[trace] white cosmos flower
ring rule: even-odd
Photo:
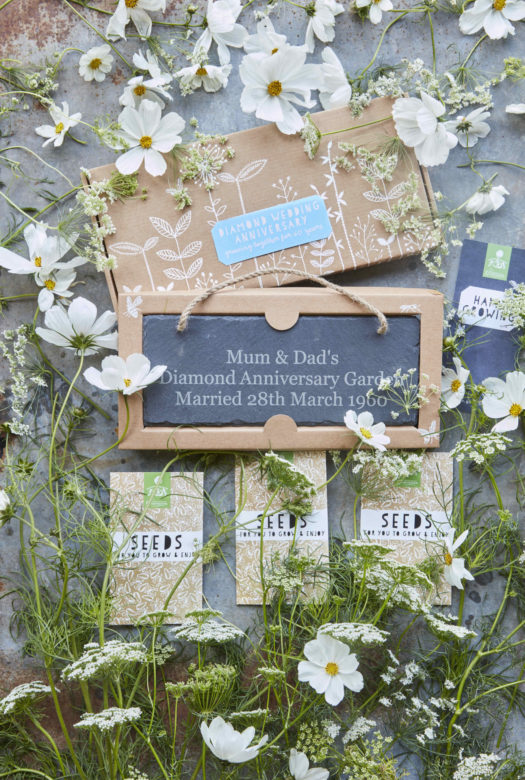
[[[36,332],[39,337],[52,344],[75,350],[76,354],[92,355],[103,349],[117,349],[117,332],[107,333],[114,325],[116,321],[116,316],[112,311],[107,311],[97,318],[97,308],[93,303],[82,297],[76,297],[66,311],[61,305],[52,306],[45,314],[45,322],[46,328],[37,327]]]
[[[236,731],[231,724],[224,721],[222,717],[218,716],[211,721],[209,727],[205,721],[200,726],[201,733],[205,743],[217,758],[234,763],[241,763],[251,760],[257,756],[260,748],[268,741],[268,736],[264,735],[257,744],[251,744],[255,734],[255,729],[252,725],[241,732]]]
[[[453,361],[455,366],[455,370],[451,368],[444,368],[442,372],[442,398],[447,407],[450,409],[456,408],[462,402],[465,392],[465,384],[471,372],[461,364],[461,360],[457,357],[453,357]]]
[[[167,365],[159,365],[152,367],[149,359],[141,353],[133,353],[126,359],[116,356],[111,356],[104,358],[101,364],[101,370],[91,367],[84,371],[84,377],[88,382],[103,390],[121,391],[124,395],[130,395],[144,388],[158,380],[166,370]]]
[[[228,80],[231,70],[231,65],[214,66],[205,62],[191,65],[176,72],[175,76],[179,81],[181,91],[183,95],[189,94],[202,87],[207,92],[215,92],[227,85]]]
[[[445,123],[445,127],[456,135],[461,146],[470,148],[476,144],[479,138],[485,138],[490,131],[490,127],[484,120],[488,118],[490,114],[483,106],[472,111],[466,115],[461,115],[449,120]]]
[[[4,489],[0,489],[0,513],[5,512],[9,507],[11,503],[10,499],[7,493]]]
[[[356,5],[358,8],[370,6],[369,17],[371,23],[376,24],[380,23],[382,19],[382,13],[388,11],[392,10],[393,6],[391,0],[356,0]]]
[[[277,53],[279,50],[288,46],[286,36],[276,32],[269,17],[266,17],[258,22],[256,34],[248,36],[244,42],[244,48],[247,54],[271,55]]]
[[[171,96],[165,88],[171,83],[172,78],[170,74],[162,71],[158,62],[154,55],[148,51],[146,56],[141,51],[133,55],[133,62],[137,67],[147,73],[135,76],[129,79],[123,93],[118,100],[121,105],[137,108],[143,100],[147,99],[157,103],[164,109],[165,100],[170,100]]]
[[[459,558],[454,556],[455,550],[459,548],[469,533],[468,530],[464,531],[454,543],[454,536],[455,532],[453,528],[445,541],[445,552],[444,557],[445,561],[444,574],[445,579],[451,586],[455,586],[459,589],[463,589],[462,579],[474,580],[474,576],[464,567],[464,558]]]
[[[294,780],[326,780],[329,776],[329,770],[322,768],[309,768],[309,760],[305,753],[299,752],[295,749],[291,749],[289,759],[289,769]]]
[[[450,149],[454,148],[458,141],[455,135],[448,131],[443,122],[438,121],[445,111],[445,107],[438,101],[422,91],[419,99],[414,97],[404,98],[399,98],[395,101],[392,112],[398,136],[408,147],[413,147],[418,161],[425,166],[431,166],[444,163],[448,157]]]
[[[308,642],[304,648],[304,654],[308,660],[299,662],[298,667],[298,679],[303,682],[308,682],[318,694],[324,694],[325,700],[330,704],[334,706],[340,703],[344,696],[344,688],[357,692],[363,688],[364,682],[361,673],[357,671],[358,663],[356,655],[352,653],[347,645],[324,633],[318,633],[316,639]]]
[[[48,236],[45,225],[32,223],[24,229],[24,236],[29,252],[29,260],[5,248],[0,247],[0,266],[5,268],[12,274],[35,274],[35,279],[38,283],[39,278],[46,278],[55,270],[75,267],[84,263],[82,258],[76,257],[68,261],[60,261],[70,248],[69,243],[59,235]]]
[[[42,125],[34,129],[38,135],[47,139],[43,144],[44,147],[52,142],[54,147],[62,146],[65,135],[69,129],[77,125],[81,119],[82,113],[76,113],[69,116],[69,107],[67,102],[63,101],[61,110],[57,105],[53,104],[49,109],[49,113],[53,121],[53,125]]]
[[[326,47],[322,53],[323,64],[320,67],[322,85],[320,88],[319,98],[322,106],[325,110],[344,107],[348,105],[352,94],[352,89],[342,65],[337,56],[330,47]]]
[[[70,289],[76,277],[76,272],[68,269],[59,269],[52,272],[46,276],[42,275],[36,275],[35,280],[42,288],[38,296],[38,306],[42,312],[47,311],[55,302],[55,296],[62,298],[67,298],[72,297],[73,293]]]
[[[79,58],[79,74],[84,80],[89,82],[95,80],[98,82],[102,82],[111,70],[114,58],[111,53],[110,45],[105,44],[91,48]]]
[[[503,432],[517,429],[519,419],[525,408],[525,373],[518,371],[508,372],[505,380],[491,376],[482,382],[486,390],[483,396],[482,405],[484,413],[491,418],[500,420],[493,426],[492,431]]]
[[[111,39],[126,38],[125,29],[130,20],[133,22],[139,35],[143,38],[149,37],[151,33],[152,21],[148,13],[152,11],[165,11],[166,0],[119,0],[117,8],[110,19],[106,29],[106,37]]]
[[[344,6],[334,0],[315,0],[305,7],[309,19],[306,31],[305,44],[307,52],[313,52],[315,46],[314,35],[320,40],[325,43],[333,41],[335,34],[335,17],[344,12]]]
[[[220,65],[224,65],[230,62],[229,46],[237,48],[242,47],[248,35],[247,30],[236,21],[242,10],[241,0],[208,0],[206,15],[207,26],[195,44],[195,50],[202,49],[206,54],[214,41],[217,45]]]
[[[345,425],[358,436],[361,441],[370,446],[381,451],[386,449],[386,445],[390,443],[390,438],[384,434],[386,426],[383,422],[374,423],[373,415],[369,412],[363,412],[357,415],[355,411],[351,410],[345,414],[344,421]]]
[[[509,33],[514,35],[515,29],[511,22],[525,19],[525,2],[521,0],[477,0],[474,4],[470,6],[462,14],[459,21],[460,30],[466,34],[473,34],[483,28],[489,37],[493,39],[505,38]]]
[[[129,106],[125,107],[119,116],[119,123],[123,131],[123,138],[132,147],[118,158],[115,164],[120,173],[129,174],[137,172],[143,161],[147,172],[154,176],[162,175],[166,171],[167,165],[162,153],[167,153],[177,144],[181,142],[180,134],[184,128],[185,122],[177,113],[171,112],[162,117],[160,105],[148,100],[143,100],[137,110]]]
[[[492,211],[498,210],[505,202],[505,196],[510,194],[503,185],[493,185],[489,182],[480,187],[467,201],[465,205],[465,210],[469,213],[482,215]]]
[[[151,51],[147,50],[145,55],[141,50],[133,55],[133,62],[139,69],[147,72],[152,79],[160,79],[164,85],[168,85],[172,81],[172,76],[167,72],[163,72],[157,59]]]
[[[518,104],[510,104],[506,106],[505,110],[507,113],[519,115],[525,114],[525,103]]]
[[[303,121],[294,104],[310,108],[315,104],[310,97],[311,89],[315,88],[319,79],[318,66],[305,64],[306,53],[302,47],[294,47],[290,46],[262,59],[257,53],[244,56],[239,69],[240,77],[245,86],[241,95],[241,109],[247,113],[255,113],[257,118],[275,122],[279,130],[286,134],[296,133],[302,129]]]

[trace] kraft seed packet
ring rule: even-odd
[[[326,487],[319,491],[313,498],[313,513],[301,518],[282,510],[281,501],[277,495],[266,514],[261,538],[261,517],[271,498],[271,494],[260,472],[259,461],[243,459],[243,468],[237,460],[235,471],[235,483],[236,501],[242,496],[247,499],[237,519],[236,536],[236,583],[237,605],[256,605],[262,603],[262,590],[260,566],[261,560],[261,540],[264,572],[269,572],[276,563],[276,556],[283,561],[291,550],[301,556],[307,556],[318,562],[328,563],[329,545],[327,499]],[[305,474],[316,487],[326,483],[326,452],[293,452],[293,464]],[[307,598],[317,595],[324,586],[321,577],[314,582],[305,583],[304,593]]]
[[[150,613],[166,610],[170,614],[167,622],[179,623],[188,611],[202,608],[202,564],[193,562],[196,551],[202,547],[203,535],[203,493],[201,473],[113,472],[110,476],[111,502],[111,527],[115,562],[112,574],[111,592],[112,598],[111,625],[133,625]]]
[[[511,286],[511,282],[525,282],[525,250],[508,246],[469,240],[464,240],[462,249],[454,297],[454,303],[460,318],[468,329],[468,340],[470,344],[462,354],[475,384],[481,384],[483,380],[490,376],[499,376],[504,372],[513,370],[517,346],[512,322],[504,318],[494,303],[502,297],[505,290]]]
[[[423,454],[421,470],[392,485],[377,499],[363,498],[361,503],[360,530],[362,538],[385,545],[391,549],[390,555],[397,561],[410,564],[417,563],[430,555],[434,555],[444,548],[444,541],[451,529],[449,519],[453,497],[453,463],[450,454],[440,452]],[[438,583],[433,603],[444,605],[451,605],[451,586],[443,579]],[[367,477],[366,466],[363,479]]]

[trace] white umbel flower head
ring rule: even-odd
[[[179,81],[180,88],[183,95],[189,94],[202,87],[207,93],[216,92],[227,85],[229,76],[231,71],[231,65],[226,65],[216,66],[205,63],[196,63],[190,66],[181,69],[174,74]]]
[[[465,210],[471,214],[478,214],[482,215],[499,209],[505,202],[505,196],[510,194],[503,185],[494,185],[489,181],[478,189],[467,201],[465,205]]]
[[[42,275],[36,275],[35,280],[41,288],[37,301],[40,309],[43,313],[53,306],[55,302],[55,296],[59,298],[67,298],[72,297],[73,293],[70,289],[76,278],[76,272],[66,269],[57,269],[46,276]]]
[[[79,58],[79,74],[85,81],[90,82],[94,80],[98,82],[102,82],[111,70],[114,58],[111,53],[110,45],[105,44],[91,48]]]
[[[114,325],[117,319],[113,312],[107,311],[97,318],[97,309],[95,305],[83,297],[78,297],[73,300],[67,311],[59,305],[52,306],[45,314],[45,322],[46,328],[37,327],[36,332],[39,337],[52,344],[70,349],[74,349],[77,355],[81,354],[88,355],[95,354],[102,349],[117,349],[117,332],[107,333]]]
[[[205,743],[215,756],[222,760],[228,761],[232,763],[243,763],[257,757],[259,750],[268,740],[268,735],[264,735],[257,744],[251,744],[255,735],[255,729],[252,725],[241,732],[236,731],[230,723],[224,721],[222,717],[218,716],[211,720],[209,727],[206,722],[201,723],[200,730]]]
[[[334,0],[314,0],[306,6],[306,12],[309,18],[306,32],[305,43],[306,51],[313,52],[315,47],[314,36],[324,43],[333,41],[335,34],[335,17],[344,12],[344,6]]]
[[[70,681],[86,682],[95,678],[99,679],[110,676],[116,679],[124,669],[135,663],[146,664],[148,659],[146,647],[141,642],[128,642],[121,640],[109,640],[103,645],[96,643],[87,643],[81,656],[63,669],[61,676],[63,680]]]
[[[264,57],[275,54],[280,50],[288,46],[286,36],[276,32],[272,23],[268,16],[258,22],[256,34],[248,36],[244,42],[244,49],[247,54],[258,54]]]
[[[374,423],[373,415],[369,412],[362,412],[358,416],[354,410],[350,410],[345,414],[344,421],[345,425],[353,432],[355,433],[362,442],[378,450],[382,451],[386,450],[386,445],[390,444],[390,438],[384,434],[386,427],[384,422]]]
[[[521,103],[517,104],[508,104],[505,109],[506,112],[511,114],[520,115],[525,114],[525,103]]]
[[[139,707],[124,708],[112,707],[96,713],[83,713],[79,722],[73,724],[75,728],[84,729],[95,729],[104,733],[111,731],[113,728],[134,722],[140,719],[142,712]]]
[[[483,106],[472,111],[466,115],[460,115],[450,120],[445,123],[446,128],[456,135],[461,146],[470,148],[476,144],[480,138],[485,138],[490,131],[490,127],[484,120],[488,118],[490,114]]]
[[[9,507],[11,503],[9,496],[4,489],[0,489],[0,513],[5,512]]]
[[[509,33],[513,35],[515,31],[512,21],[518,21],[525,18],[525,2],[521,0],[477,0],[474,4],[470,6],[462,14],[459,21],[460,30],[465,34],[474,34],[483,28],[488,36],[493,39],[505,38]]]
[[[340,60],[330,47],[326,47],[322,53],[323,64],[320,67],[322,86],[320,86],[319,98],[322,106],[325,110],[344,107],[348,105],[352,94],[352,89]]]
[[[129,106],[125,107],[119,116],[119,123],[123,131],[123,139],[132,147],[119,157],[115,164],[121,174],[131,174],[137,171],[144,161],[146,171],[153,176],[160,176],[166,171],[167,165],[162,154],[168,152],[177,144],[181,142],[180,134],[185,126],[185,122],[176,112],[171,112],[162,117],[160,105],[148,100],[143,100],[137,110]]]
[[[84,371],[84,378],[90,383],[103,390],[109,390],[121,392],[125,395],[130,395],[144,388],[158,380],[166,370],[167,365],[159,365],[152,367],[149,359],[141,353],[133,353],[126,359],[116,356],[105,357],[101,365],[102,370],[91,367]]]
[[[455,366],[455,370],[451,368],[444,368],[442,372],[442,399],[449,409],[457,408],[463,399],[465,392],[465,384],[471,372],[464,367],[458,357],[453,357],[453,362]]]
[[[219,61],[221,65],[229,64],[230,60],[229,47],[241,48],[248,36],[247,30],[241,25],[236,22],[242,10],[241,0],[208,0],[206,15],[206,28],[195,44],[195,50],[201,50],[208,53],[213,41],[217,44]]]
[[[239,71],[244,87],[241,97],[241,109],[247,113],[255,113],[257,118],[276,123],[279,130],[286,134],[294,134],[303,128],[303,120],[293,104],[310,108],[315,104],[310,98],[311,89],[315,88],[318,80],[318,66],[305,64],[306,53],[302,47],[287,47],[270,56],[263,58],[256,54],[246,55],[241,63]]]
[[[482,405],[483,411],[489,417],[500,421],[493,426],[492,431],[499,432],[504,432],[516,429],[520,418],[525,409],[525,373],[518,371],[508,372],[505,381],[495,377],[488,377],[482,384],[486,391],[483,396]]]
[[[165,11],[166,4],[166,0],[119,0],[118,5],[106,28],[106,37],[110,39],[126,38],[126,33],[125,28],[130,21],[133,22],[140,37],[145,38],[150,37],[152,26],[152,21],[148,12],[155,11]]]
[[[465,567],[464,562],[464,558],[455,557],[454,553],[461,545],[466,538],[469,532],[467,530],[460,534],[460,535],[454,543],[454,536],[455,532],[453,528],[449,535],[445,541],[445,547],[444,558],[445,562],[444,573],[444,577],[449,584],[459,589],[463,589],[462,579],[474,580],[473,576]]]
[[[368,6],[370,6],[369,15],[370,22],[374,24],[380,23],[382,19],[382,13],[394,9],[391,0],[356,0],[356,7],[361,8]]]
[[[28,708],[33,710],[33,702],[52,692],[50,687],[39,681],[33,681],[28,683],[24,683],[11,690],[5,697],[0,700],[0,715],[4,716],[12,714]]]
[[[62,101],[62,110],[55,104],[51,105],[49,109],[49,113],[53,122],[53,125],[42,125],[34,129],[38,135],[47,139],[44,141],[43,146],[53,143],[54,148],[62,145],[65,135],[70,129],[78,124],[82,117],[82,113],[69,114],[69,107],[67,101]]]
[[[444,123],[438,120],[444,114],[445,108],[438,100],[421,91],[420,97],[399,98],[395,101],[392,112],[397,133],[400,139],[409,147],[413,147],[418,161],[423,165],[428,167],[444,163],[448,157],[450,150],[456,146],[458,141],[457,137],[448,131]]]
[[[24,229],[24,238],[29,251],[29,258],[25,258],[7,249],[0,247],[0,266],[7,269],[12,274],[34,274],[38,284],[40,278],[46,279],[54,270],[70,268],[83,264],[84,260],[80,256],[67,261],[60,260],[70,248],[69,243],[59,235],[48,236],[46,228],[43,224],[31,224]]]
[[[329,772],[327,769],[315,767],[316,768],[309,768],[309,760],[305,753],[299,752],[295,749],[291,749],[289,759],[289,770],[294,780],[326,780],[329,776]]]
[[[356,655],[350,651],[348,646],[325,633],[318,633],[317,638],[307,643],[304,648],[304,654],[308,660],[299,662],[298,667],[298,679],[303,682],[308,682],[318,694],[324,694],[325,700],[330,704],[334,706],[340,703],[344,696],[344,688],[357,692],[363,688],[364,682],[361,673],[357,671],[358,663]]]

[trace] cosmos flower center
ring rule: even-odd
[[[278,47],[276,47],[272,49],[271,53],[272,55],[278,52]]]
[[[360,429],[361,436],[366,439],[370,439],[372,438],[372,434],[370,430],[366,428],[362,427]]]
[[[508,413],[512,416],[518,417],[521,413],[523,411],[523,407],[519,404],[517,403],[513,403],[510,408]]]
[[[49,279],[45,281],[45,287],[49,290],[53,290],[57,284],[52,280]]]
[[[328,662],[325,667],[325,670],[328,675],[333,676],[337,675],[339,671],[339,669],[338,665],[334,662]]]
[[[455,393],[459,391],[461,387],[461,381],[458,379],[454,379],[451,383],[451,390],[454,394]]]
[[[144,149],[148,149],[151,147],[152,143],[152,138],[149,136],[145,135],[140,138],[140,146],[144,148]]]
[[[89,67],[93,70],[96,70],[100,68],[102,61],[100,58],[95,58],[89,63]]]
[[[208,75],[206,68],[202,67],[202,66],[198,68],[196,72],[196,75],[200,76],[204,76]]]
[[[63,132],[64,128],[64,124],[61,122],[59,122],[55,127],[55,134],[57,134],[57,135]]]
[[[506,0],[494,0],[493,5],[494,10],[499,11],[503,10],[503,9],[506,5]]]
[[[129,8],[133,8],[137,6],[138,0],[125,0],[125,6]]]
[[[126,388],[130,387],[131,383],[131,379],[128,378],[124,378],[123,381]]]
[[[141,84],[139,84],[133,90],[136,95],[141,96],[145,94],[146,90],[145,86]]]
[[[280,81],[276,80],[269,83],[267,87],[268,94],[272,96],[279,96],[282,91],[282,85]]]
[[[34,265],[39,268],[42,266],[42,260],[41,256],[38,256],[34,258]]]
[[[448,552],[446,552],[444,558],[446,566],[447,565],[451,565],[453,561],[453,556]]]

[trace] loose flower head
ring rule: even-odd
[[[480,138],[485,138],[490,131],[490,127],[484,120],[490,116],[490,112],[486,111],[485,107],[480,107],[472,111],[466,115],[460,115],[446,122],[446,128],[456,135],[461,146],[470,148],[476,144]]]
[[[305,753],[299,752],[295,749],[291,749],[289,760],[289,769],[293,779],[296,780],[326,780],[329,776],[329,771],[326,769],[317,767],[313,768],[309,768],[309,760]]]
[[[79,729],[95,729],[104,733],[111,731],[113,728],[134,722],[140,719],[142,712],[139,707],[122,708],[112,707],[97,713],[85,713],[81,715],[81,720],[73,725]]]
[[[35,281],[41,288],[37,301],[40,309],[43,313],[53,306],[55,302],[55,296],[59,298],[70,298],[73,294],[72,290],[70,289],[76,278],[76,272],[66,269],[58,269],[47,275],[41,274],[35,274]]]
[[[383,434],[386,428],[384,422],[374,423],[373,416],[370,412],[363,412],[358,415],[353,410],[349,410],[345,415],[344,420],[346,426],[357,435],[362,442],[378,450],[383,451],[390,442],[390,437]]]
[[[449,409],[456,408],[462,402],[465,392],[465,384],[470,374],[469,370],[464,367],[458,357],[454,357],[453,360],[455,366],[455,370],[451,368],[444,368],[442,374],[442,397],[443,401]]]
[[[208,0],[206,15],[206,28],[195,44],[195,50],[201,50],[208,53],[213,41],[217,44],[220,65],[224,65],[230,62],[229,46],[237,48],[242,47],[248,35],[247,30],[241,25],[237,23],[237,19],[243,9],[240,0]]]
[[[369,14],[369,19],[372,24],[377,24],[381,22],[382,18],[382,13],[392,10],[393,6],[391,0],[356,0],[356,7],[359,8],[370,7]]]
[[[4,698],[0,700],[0,715],[4,716],[19,712],[25,709],[33,709],[33,703],[51,692],[51,688],[47,685],[39,681],[32,681],[34,682],[24,683],[11,690]]]
[[[46,328],[36,327],[36,334],[49,343],[62,347],[75,350],[76,354],[92,355],[103,349],[117,349],[117,333],[106,333],[115,325],[116,317],[113,312],[107,311],[97,318],[97,309],[95,305],[83,297],[74,298],[67,311],[59,305],[52,306],[45,314],[45,322]]]
[[[409,147],[413,147],[418,161],[424,166],[432,166],[444,163],[448,157],[450,149],[454,148],[458,141],[457,137],[448,131],[444,123],[439,120],[445,112],[445,106],[434,98],[422,91],[420,97],[398,98],[395,102],[393,108],[393,116],[396,129],[400,139]]]
[[[102,370],[91,367],[84,372],[84,376],[87,381],[103,390],[111,390],[121,392],[125,395],[130,395],[157,381],[166,370],[167,365],[158,365],[151,368],[150,360],[144,355],[140,353],[133,353],[126,359],[116,356],[105,357],[101,364]]]
[[[116,167],[120,173],[129,175],[136,172],[144,162],[146,170],[152,177],[161,175],[166,171],[167,165],[162,154],[169,152],[173,147],[181,142],[180,134],[185,126],[185,121],[174,111],[161,118],[161,109],[159,105],[149,100],[143,100],[137,110],[129,106],[125,107],[119,116],[119,123],[123,131],[123,139],[131,148],[116,159]]]
[[[150,36],[152,27],[152,21],[148,12],[161,10],[165,12],[166,0],[119,0],[118,5],[114,13],[110,19],[106,29],[106,36],[110,39],[126,38],[126,26],[132,20],[140,37],[146,38]]]
[[[248,37],[244,40],[244,49],[247,54],[258,54],[263,57],[275,54],[281,49],[288,47],[286,36],[276,32],[270,19],[266,17],[257,23],[257,33]]]
[[[498,39],[514,34],[515,29],[511,22],[525,19],[525,2],[521,0],[477,0],[474,4],[468,7],[462,14],[459,21],[461,31],[466,34],[474,34],[483,28],[488,36],[493,39]]]
[[[93,47],[80,57],[79,64],[79,74],[84,80],[89,82],[94,80],[98,82],[102,82],[110,71],[113,63],[113,57],[111,53],[110,45],[104,44],[100,46]]]
[[[185,95],[189,94],[202,87],[207,92],[216,92],[227,85],[229,76],[231,71],[231,65],[221,65],[223,66],[209,65],[206,61],[202,61],[177,71],[175,75],[179,82],[182,94]]]
[[[30,224],[24,230],[24,238],[28,248],[29,258],[25,258],[5,248],[0,247],[0,266],[7,269],[11,274],[34,274],[37,284],[40,278],[45,279],[53,272],[59,269],[70,269],[84,263],[83,259],[76,257],[69,261],[63,261],[62,257],[69,251],[71,245],[58,235],[48,235],[45,225],[38,224]]]
[[[492,211],[498,210],[505,202],[505,196],[510,194],[503,185],[494,185],[489,181],[478,189],[467,201],[465,205],[465,210],[471,214],[478,214],[482,215]]]
[[[449,536],[445,541],[444,560],[445,564],[444,571],[444,577],[449,584],[459,589],[463,589],[462,579],[474,580],[473,576],[465,567],[464,562],[464,558],[459,558],[454,556],[455,551],[461,546],[468,534],[468,530],[464,531],[454,543],[454,530],[452,530]]]
[[[335,706],[341,702],[344,696],[344,688],[357,692],[363,688],[364,682],[361,673],[357,671],[358,663],[356,655],[352,653],[347,645],[325,633],[319,632],[316,639],[307,643],[304,648],[304,653],[308,660],[299,662],[298,669],[298,679],[303,682],[308,682],[317,693],[323,694],[327,703]]]
[[[268,736],[264,735],[257,744],[252,744],[255,734],[255,729],[252,725],[241,732],[236,731],[231,724],[224,721],[222,717],[218,716],[214,718],[208,726],[206,722],[201,723],[200,730],[205,743],[215,756],[222,760],[228,761],[232,763],[243,763],[257,757],[260,749],[268,740]]]
[[[62,145],[66,134],[70,129],[78,124],[82,117],[82,113],[69,114],[69,107],[67,101],[63,101],[61,110],[54,104],[50,106],[49,111],[53,124],[51,125],[42,125],[35,128],[35,132],[42,137],[46,138],[43,144],[44,147],[53,142],[53,147],[58,147]]]
[[[324,43],[333,41],[335,34],[335,17],[344,12],[344,6],[334,0],[315,0],[306,6],[306,12],[309,18],[306,33],[305,43],[306,51],[313,52],[315,47],[314,36]]]
[[[352,94],[352,89],[342,65],[337,56],[330,47],[326,47],[322,53],[323,64],[320,67],[322,85],[320,88],[319,98],[322,106],[325,110],[344,107],[348,105]]]
[[[525,409],[525,373],[518,371],[508,372],[505,380],[494,377],[488,378],[482,382],[485,389],[482,401],[483,412],[489,417],[500,421],[491,428],[496,432],[504,432],[516,429],[520,418]]]

